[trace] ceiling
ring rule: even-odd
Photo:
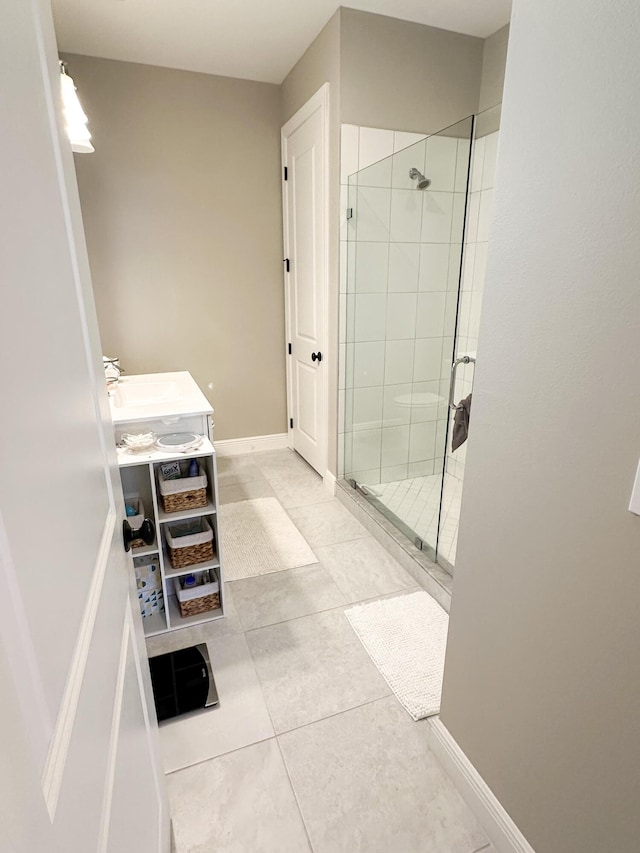
[[[336,0],[52,0],[58,43],[61,51],[275,83],[280,83],[340,5]],[[347,4],[352,8],[486,38],[509,21],[511,0],[358,0]]]

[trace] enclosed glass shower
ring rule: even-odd
[[[492,117],[488,114],[464,120],[351,175],[348,186],[346,311],[344,383],[344,477],[433,559],[451,571],[455,562],[466,444],[452,451],[452,427],[456,405],[471,392],[477,345],[477,330],[481,304],[499,111]]]

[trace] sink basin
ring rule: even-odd
[[[176,382],[170,381],[158,381],[156,382],[124,383],[117,386],[113,400],[115,406],[119,408],[151,406],[162,402],[177,401],[182,399],[182,395]]]

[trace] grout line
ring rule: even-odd
[[[274,734],[267,737],[256,740],[213,756],[196,761],[182,767],[164,772],[165,777],[171,776],[175,774],[206,763],[241,751],[272,740],[276,740],[276,735],[274,731]],[[176,718],[178,721],[180,718]]]
[[[389,692],[373,699],[367,701],[322,717],[318,719],[307,722],[281,732],[276,732],[276,739],[312,726],[321,723],[326,720],[333,719],[348,713],[373,704],[379,702],[392,698],[398,703],[400,707],[403,707],[391,689],[389,687]],[[385,681],[385,686],[389,686]]]
[[[312,843],[310,834],[304,815],[300,801],[297,793],[286,761],[278,738],[276,735],[275,739],[277,746],[290,786],[307,839],[310,851],[315,851]]]

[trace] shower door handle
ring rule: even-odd
[[[476,363],[476,358],[466,355],[455,359],[452,365],[450,380],[449,395],[449,409],[454,410],[458,407],[454,399],[457,368],[461,364]]]

